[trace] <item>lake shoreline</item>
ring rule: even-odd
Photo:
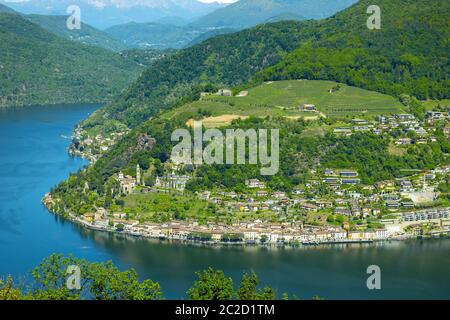
[[[217,247],[224,246],[249,246],[272,247],[304,247],[327,246],[331,246],[353,244],[369,244],[399,241],[414,240],[450,239],[450,232],[446,235],[439,234],[439,235],[420,236],[411,234],[407,234],[399,236],[394,236],[380,239],[360,240],[354,240],[348,239],[329,241],[297,242],[283,242],[285,241],[275,242],[245,241],[228,242],[222,241],[215,241],[211,240],[207,241],[176,237],[164,236],[151,236],[136,232],[130,232],[125,230],[119,231],[115,229],[96,226],[88,222],[83,220],[74,214],[69,214],[65,216],[52,211],[43,201],[43,205],[48,211],[50,213],[60,217],[84,228],[95,232],[98,231],[117,235],[128,236],[142,239],[157,240],[170,242],[174,242],[182,244],[197,244],[205,246]]]

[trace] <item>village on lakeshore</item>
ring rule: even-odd
[[[449,184],[450,165],[424,170],[405,170],[405,177],[368,184],[363,184],[359,171],[352,167],[332,168],[319,166],[309,172],[312,178],[288,192],[270,189],[263,177],[255,177],[245,181],[245,186],[238,191],[222,188],[192,192],[186,188],[193,175],[169,161],[160,172],[150,168],[143,171],[138,164],[133,172],[119,172],[110,177],[111,204],[108,209],[96,205],[95,209],[82,212],[70,212],[59,199],[48,193],[42,201],[51,211],[59,213],[91,229],[104,230],[151,238],[184,240],[213,243],[304,244],[360,242],[417,237],[437,237],[450,235],[450,207],[447,202],[438,201],[441,195],[440,186]],[[422,119],[407,113],[380,115],[372,119],[351,118],[329,128],[331,135],[351,137],[355,133],[367,133],[390,137],[392,152],[402,155],[410,145],[425,145],[436,141],[436,134],[442,134],[450,140],[449,113],[448,109],[427,111]],[[93,163],[128,132],[128,128],[106,137],[99,133],[89,136],[77,127],[70,152],[89,158]],[[297,107],[301,112],[319,113],[317,105],[306,103]],[[174,211],[177,218],[157,218],[148,212],[158,213],[165,210]],[[140,139],[139,144],[151,147],[157,143],[153,138],[148,136]],[[234,96],[231,90],[221,89],[214,95],[224,97]],[[235,97],[248,97],[249,91],[241,91]],[[327,93],[333,94],[341,88],[336,86]],[[320,191],[324,188],[332,191],[325,196]],[[445,127],[438,127],[434,124],[443,122]],[[203,98],[212,94],[202,94]]]
[[[237,221],[230,224],[209,221],[203,225],[196,221],[168,221],[164,223],[157,223],[130,218],[130,214],[125,212],[109,212],[103,208],[98,208],[96,212],[88,212],[82,215],[70,214],[71,219],[93,229],[120,232],[143,237],[225,243],[317,244],[323,243],[366,242],[379,240],[421,236],[427,234],[440,236],[450,233],[450,207],[434,207],[417,209],[422,201],[431,201],[437,197],[434,187],[440,177],[450,174],[450,166],[417,175],[414,180],[384,181],[373,186],[360,186],[361,192],[346,187],[359,185],[357,171],[347,170],[338,171],[326,169],[320,180],[311,181],[304,189],[296,189],[291,195],[278,191],[270,193],[265,189],[265,184],[256,178],[245,182],[249,191],[245,193],[204,191],[196,195],[199,199],[220,207],[230,212],[235,212],[254,217],[261,213],[270,213],[275,217],[282,217],[290,211],[298,211],[307,220],[279,221],[257,219],[250,221]],[[172,174],[162,177],[157,177],[157,183],[152,187],[144,187],[140,181],[140,170],[138,166],[136,178],[119,173],[118,178],[122,195],[140,194],[166,192],[182,193],[189,177]],[[337,193],[334,199],[315,199],[313,189],[320,183],[331,184]],[[369,227],[367,223],[361,223],[365,218],[378,217],[382,212],[387,213]],[[313,222],[309,225],[307,219],[314,215],[327,217],[323,223]],[[49,192],[43,199],[44,204],[51,209],[55,202]],[[359,219],[357,224],[350,224],[350,219]]]

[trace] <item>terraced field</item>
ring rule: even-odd
[[[320,117],[349,118],[357,117],[369,119],[381,114],[391,114],[405,112],[404,107],[396,98],[375,92],[340,84],[338,90],[331,90],[337,88],[338,83],[330,81],[293,80],[289,81],[268,82],[248,90],[248,94],[244,96],[225,97],[216,95],[211,95],[203,97],[199,100],[168,112],[164,117],[170,118],[176,116],[186,116],[202,111],[206,114],[205,118],[212,123],[217,122],[222,125],[229,122],[223,121],[224,117],[230,119],[249,116],[263,117],[268,116],[282,116],[292,118],[301,118],[311,119]],[[301,111],[299,107],[304,104],[315,104],[318,112],[309,112]]]

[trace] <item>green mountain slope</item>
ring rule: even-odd
[[[18,15],[14,14],[0,13],[0,106],[18,106],[36,104],[107,102],[117,95],[131,82],[136,79],[142,69],[138,64],[108,50],[84,45],[59,38]]]
[[[143,67],[148,66],[158,60],[171,55],[177,51],[173,49],[160,50],[154,49],[126,49],[128,50],[120,51],[120,55],[127,60],[131,60]]]
[[[381,20],[381,30],[369,30],[366,25],[368,16],[364,10],[372,2],[364,0],[351,10],[346,10],[330,21],[323,21],[316,26],[317,37],[314,41],[306,42],[276,65],[260,73],[257,78],[263,80],[295,79],[300,78],[333,80],[394,95],[405,93],[415,96],[420,99],[442,99],[448,97],[450,92],[448,52],[450,48],[448,40],[449,35],[448,20],[450,12],[450,2],[443,0],[426,1],[422,0],[382,1],[377,2],[382,11]]]
[[[198,110],[204,110],[208,115],[203,120],[203,124],[208,127],[226,124],[230,124],[232,120],[241,117],[265,117],[269,116],[274,117],[317,119],[321,117],[336,119],[350,117],[357,117],[363,119],[373,119],[379,115],[395,113],[405,113],[404,106],[394,97],[330,81],[314,80],[290,80],[284,81],[268,82],[248,89],[246,96],[223,97],[216,95],[209,95],[191,103],[179,107],[164,113],[158,117],[171,120],[180,119],[185,119],[197,114]],[[318,112],[305,112],[298,107],[304,104],[315,104]],[[338,90],[330,94],[330,89],[340,86]]]
[[[219,35],[232,33],[237,31],[237,30],[229,28],[217,28],[219,29],[215,29],[207,31],[201,34],[189,42],[185,47],[189,47],[200,43],[210,38],[212,38]]]
[[[286,20],[284,18],[297,20],[308,19],[320,19],[325,18],[353,4],[357,0],[261,0],[241,0],[224,8],[219,9],[193,22],[192,25],[198,27],[223,27],[237,29],[247,28],[276,18]]]
[[[389,0],[380,0],[379,4],[383,11],[383,26],[381,32],[367,30],[366,21],[369,16],[365,13],[371,1],[364,0],[330,18],[321,21],[285,22],[263,25],[232,34],[215,37],[191,48],[185,49],[170,57],[156,62],[115,102],[93,114],[83,125],[87,128],[103,124],[106,118],[121,122],[132,127],[138,125],[161,110],[194,98],[202,86],[240,86],[252,79],[256,83],[266,79],[300,78],[333,80],[387,93],[406,93],[418,96],[441,97],[448,97],[448,29],[446,20],[449,10],[449,3],[444,0],[401,0],[393,2]],[[300,68],[301,72],[291,72],[289,63]],[[271,68],[254,77],[255,73],[279,63],[277,67]],[[285,54],[299,47],[291,56]]]
[[[131,127],[138,125],[163,109],[182,103],[196,96],[199,90],[198,85],[219,84],[228,85],[245,83],[257,72],[280,61],[286,53],[295,49],[302,39],[308,39],[310,30],[305,28],[305,32],[298,32],[299,24],[294,22],[282,22],[277,24],[260,26],[232,34],[218,36],[193,47],[181,50],[169,57],[156,61],[151,67],[147,69],[137,81],[113,103],[93,114],[83,125],[87,128],[100,125],[111,120],[121,122]],[[308,22],[303,25],[307,26],[313,22]]]
[[[57,35],[63,38],[79,42],[88,45],[99,47],[116,51],[121,51],[127,49],[127,46],[120,41],[111,37],[106,33],[95,28],[87,24],[81,23],[81,28],[79,29],[69,30],[66,25],[67,17],[65,16],[56,16],[36,15],[27,15],[26,18],[32,22],[42,27],[48,31]]]

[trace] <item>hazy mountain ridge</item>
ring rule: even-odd
[[[330,16],[334,14],[338,11],[343,10],[358,1],[356,0],[241,0],[224,8],[219,9],[205,16],[201,17],[192,23],[193,26],[200,27],[219,27],[239,29],[253,26],[263,22],[291,19],[297,20],[312,19],[322,19]]]
[[[103,48],[115,51],[121,51],[127,49],[127,46],[122,41],[112,38],[108,34],[89,25],[81,22],[81,28],[70,30],[67,27],[67,15],[58,16],[54,15],[24,14],[16,11],[4,5],[0,4],[0,12],[15,14],[19,15],[45,29],[49,32],[54,34],[62,38],[79,42],[84,44]]]
[[[194,39],[200,36],[204,31],[196,28],[183,26],[178,26],[170,24],[152,23],[139,23],[131,22],[126,24],[110,27],[104,31],[110,36],[121,41],[126,46],[130,48],[151,48],[155,49],[178,48],[184,47]]]
[[[165,23],[163,19],[155,23],[131,23],[114,26],[105,30],[109,35],[121,40],[128,46],[134,48],[181,48],[195,44],[217,35],[228,33],[259,24],[287,20],[301,20],[322,18],[331,15],[355,2],[355,0],[241,0],[224,8],[219,9],[188,24],[179,24]]]
[[[121,51],[127,49],[127,46],[121,41],[109,36],[106,32],[101,31],[82,22],[80,29],[69,30],[66,25],[68,16],[51,16],[30,14],[25,16],[30,21],[39,25],[48,31],[57,35],[63,38],[83,43],[89,45],[109,49],[113,51]]]
[[[2,55],[0,62],[0,107],[44,104],[106,102],[111,100],[119,94],[123,89],[139,75],[143,67],[131,59],[127,59],[108,50],[89,46],[60,38],[17,14],[0,13],[0,51]]]
[[[192,0],[156,1],[158,0],[128,2],[127,6],[114,7],[113,1],[100,1],[93,8],[91,3],[81,0],[75,3],[81,6],[82,21],[91,22],[95,26],[107,21],[109,17],[118,16],[119,12],[113,13],[111,8],[116,8],[125,19],[126,23],[116,24],[105,29],[108,36],[87,26],[79,31],[70,31],[64,26],[62,20],[57,24],[58,18],[51,18],[40,15],[35,17],[32,21],[38,23],[51,32],[66,38],[111,49],[117,51],[126,48],[148,48],[152,49],[181,48],[198,43],[216,35],[222,34],[263,23],[274,22],[284,20],[298,20],[311,19],[330,15],[354,2],[356,0],[332,0],[332,5],[327,5],[325,9],[318,6],[312,5],[312,0],[241,0],[226,7],[216,4],[211,4],[208,10],[215,6],[219,9],[205,16],[197,17],[206,12],[202,3]],[[15,4],[23,11],[29,11],[41,13],[65,15],[64,8],[65,0],[56,5],[53,0],[46,0],[38,5],[37,0],[32,0],[29,4]],[[167,11],[156,18],[155,12],[148,13],[147,8],[158,10],[163,8]],[[93,14],[101,11],[103,16],[97,18],[93,22]],[[184,11],[169,11],[174,6],[182,7]],[[186,15],[186,11],[197,10],[195,15]],[[130,14],[129,10],[138,10],[140,15]],[[167,15],[176,12],[180,15]],[[51,4],[44,8],[47,3]]]
[[[193,0],[160,0],[128,1],[127,3],[110,0],[98,0],[94,1],[88,0],[32,0],[25,2],[7,2],[4,0],[0,0],[0,2],[19,12],[27,14],[56,15],[66,15],[67,8],[71,5],[78,5],[81,10],[81,15],[82,21],[95,27],[101,29],[105,29],[114,25],[122,24],[134,21],[144,23],[157,20],[169,16],[180,16],[186,19],[192,19],[204,15],[224,6],[223,4],[215,3],[208,4]]]

